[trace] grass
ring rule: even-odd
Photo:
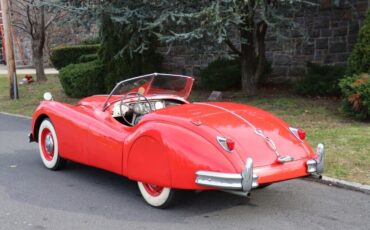
[[[0,77],[0,111],[5,112],[19,114],[27,116],[32,116],[33,112],[36,108],[43,97],[44,92],[51,92],[55,100],[69,103],[73,103],[77,101],[76,99],[72,99],[66,96],[60,84],[59,79],[56,75],[47,75],[48,81],[41,83],[36,82],[29,85],[19,85],[19,100],[9,100],[9,93],[8,78],[2,74]],[[18,83],[22,80],[24,76],[20,75],[18,78]]]
[[[306,130],[308,142],[314,147],[319,143],[324,143],[326,152],[326,156],[325,160],[326,166],[325,175],[341,179],[359,182],[370,185],[370,123],[360,122],[347,117],[342,113],[340,100],[334,99],[312,98],[304,98],[296,96],[292,93],[284,89],[282,90],[270,90],[262,93],[258,96],[250,98],[244,96],[236,93],[225,93],[223,100],[250,104],[271,112],[289,123],[292,127],[299,127]],[[210,93],[198,92],[190,99],[196,101],[205,100]]]
[[[370,185],[370,123],[359,122],[345,116],[340,109],[341,105],[340,101],[335,99],[309,98],[304,98],[296,96],[288,90],[282,89],[269,89],[254,97],[246,97],[239,93],[225,93],[223,100],[249,104],[256,106],[271,112],[296,127],[300,127],[306,130],[308,142],[313,146],[321,142],[325,144],[326,148],[326,168],[325,175],[333,177],[362,183]],[[51,92],[56,100],[69,103],[75,103],[77,99],[68,98],[64,93],[56,76],[49,75],[46,83],[34,83],[30,85],[19,87],[20,95],[20,99],[16,101],[12,101],[8,99],[8,83],[6,77],[0,77],[0,111],[31,116],[34,110],[42,99],[42,96],[45,91]],[[203,92],[196,91],[192,94],[191,101],[197,101],[206,100],[210,92]]]

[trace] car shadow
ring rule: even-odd
[[[12,154],[2,154],[0,165],[1,171],[0,187],[4,187],[6,192],[11,199],[36,206],[45,208],[85,214],[91,214],[111,219],[124,220],[135,220],[155,222],[164,218],[169,222],[183,222],[186,218],[197,216],[206,218],[218,212],[241,208],[243,212],[250,212],[259,207],[259,200],[263,199],[264,203],[277,203],[273,195],[277,192],[269,188],[256,192],[257,202],[252,194],[252,200],[218,191],[186,192],[184,197],[176,206],[163,210],[150,207],[143,201],[135,182],[119,175],[73,162],[68,162],[66,169],[59,171],[50,171],[43,166],[37,152],[33,150],[22,150]]]

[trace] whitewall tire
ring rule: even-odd
[[[57,170],[61,169],[65,166],[66,162],[66,160],[65,160],[59,156],[58,141],[56,132],[54,127],[52,123],[49,119],[44,119],[41,124],[39,128],[38,135],[38,142],[40,154],[41,159],[45,167],[51,170]]]
[[[157,186],[152,184],[142,183],[144,182],[138,182],[138,186],[141,194],[144,200],[151,206],[158,208],[165,208],[173,204],[177,199],[177,192],[179,191],[174,191],[176,190],[170,188]]]

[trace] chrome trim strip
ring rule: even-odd
[[[249,191],[252,189],[253,179],[253,162],[252,158],[247,158],[245,166],[243,171],[241,174],[243,178],[242,181],[242,187],[243,191]]]
[[[225,173],[206,171],[197,171],[196,176],[195,183],[199,185],[219,188],[228,190],[235,190],[241,192],[248,193],[253,188],[258,187],[258,176],[253,174],[253,161],[250,157],[246,160],[246,164],[243,171],[239,174],[235,173]]]
[[[278,158],[278,162],[283,163],[289,162],[294,160],[294,158],[290,156],[279,156]]]
[[[317,168],[316,170],[317,165],[316,167],[317,163],[316,160],[309,160],[306,162],[307,166],[307,173],[312,173],[310,174],[315,173],[316,173]]]
[[[317,162],[317,173],[319,173],[319,174],[324,172],[324,164],[325,166],[324,159],[325,154],[324,147],[324,146],[321,142],[319,145],[318,143],[317,150],[318,159]]]
[[[220,173],[203,171],[199,171],[195,174],[197,175],[195,182],[200,185],[220,188],[227,189],[234,189],[238,190],[243,188],[241,182],[242,178],[240,174],[234,174]]]
[[[232,152],[232,151],[228,149],[227,145],[226,141],[227,143],[227,139],[223,137],[219,136],[216,137],[216,138],[218,142],[224,150],[230,153]]]
[[[241,174],[223,173],[207,171],[197,171],[196,174],[198,176],[211,177],[220,178],[231,179],[240,180],[242,179],[242,175]]]
[[[252,188],[257,188],[259,186],[258,179],[259,178],[258,175],[254,174],[253,173],[253,177]]]

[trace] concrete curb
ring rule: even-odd
[[[370,185],[365,185],[360,183],[347,181],[329,177],[325,176],[322,176],[322,179],[318,178],[308,177],[303,179],[307,180],[312,181],[328,185],[329,186],[333,186],[346,189],[361,192],[370,195]]]
[[[30,117],[22,115],[9,113],[0,111],[0,115],[1,114],[9,116],[18,117],[19,118],[32,119],[32,117]]]

